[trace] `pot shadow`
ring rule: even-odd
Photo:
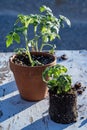
[[[21,129],[24,130],[62,130],[66,128],[72,124],[61,124],[53,122],[50,118],[48,114],[47,116],[44,116],[40,119],[27,126],[24,128]]]
[[[32,102],[26,101],[22,99],[21,98],[19,94],[16,95],[11,97],[12,98],[5,99],[5,100],[0,102],[0,108],[3,114],[2,115],[0,119],[0,122],[2,122],[8,119],[21,112],[25,110],[35,104],[37,102]]]
[[[1,86],[0,87],[0,97],[2,97],[6,96],[6,95],[11,93],[15,91],[17,91],[17,87],[15,81],[12,81],[12,82],[5,84]]]
[[[83,120],[78,128],[80,128],[86,124],[87,124],[87,119],[86,119],[84,120]]]
[[[0,89],[0,110],[2,113],[2,115],[0,117],[0,122],[2,122],[8,119],[21,112],[25,110],[33,105],[37,103],[38,102],[31,102],[23,100],[20,96],[17,89],[15,82],[14,81],[7,84],[1,86]],[[6,91],[3,91],[4,90]]]

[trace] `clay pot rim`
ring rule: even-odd
[[[56,60],[56,56],[53,55],[47,52],[31,52],[32,54],[41,55],[39,54],[44,55],[48,55],[54,58],[54,61],[48,64],[41,66],[32,66],[34,67],[30,66],[24,66],[17,64],[16,64],[12,61],[13,59],[16,55],[17,54],[13,54],[9,59],[9,61],[11,64],[15,64],[15,66],[20,66],[24,68],[43,68],[47,66],[49,66],[55,64]]]

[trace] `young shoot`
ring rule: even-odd
[[[71,26],[71,24],[68,18],[65,17],[61,15],[59,15],[59,18],[55,17],[50,8],[43,5],[43,6],[40,7],[40,14],[31,14],[27,15],[19,14],[17,17],[17,19],[14,25],[13,29],[6,37],[6,47],[12,46],[11,45],[16,42],[16,43],[19,43],[17,44],[21,43],[21,38],[23,35],[25,43],[25,48],[26,52],[25,50],[26,55],[28,55],[29,62],[31,63],[31,66],[34,66],[37,61],[33,61],[32,57],[30,52],[33,51],[39,52],[38,51],[42,52],[44,47],[47,46],[51,47],[52,49],[49,51],[52,53],[54,52],[55,46],[56,45],[52,45],[51,42],[57,38],[60,39],[60,34],[59,36],[60,27],[61,29],[64,25],[64,23],[65,23],[70,26]],[[30,30],[30,26],[33,26],[33,37],[32,40],[29,34]],[[40,49],[39,47],[40,45]],[[39,65],[39,62],[38,63]]]

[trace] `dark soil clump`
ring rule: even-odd
[[[80,88],[81,88],[82,85],[81,82],[76,82],[74,86],[76,89],[76,90]]]
[[[50,96],[50,105],[49,110],[50,118],[54,121],[58,123],[62,123],[64,124],[76,122],[77,120],[78,115],[77,110],[77,97],[76,92],[74,92],[73,90],[68,93],[60,94],[56,94],[52,92],[49,92]]]
[[[81,85],[83,84],[82,83],[77,81],[74,86],[73,88],[76,89],[78,95],[80,95],[85,91],[86,87]]]
[[[64,61],[68,59],[68,56],[65,54],[64,54],[59,57],[57,57],[57,60],[60,61]]]
[[[63,54],[61,57],[62,60],[67,60],[68,58],[66,54]]]
[[[25,66],[31,66],[28,56],[29,55],[23,54],[18,54],[14,57],[13,61],[16,65],[17,64]],[[35,61],[39,61],[41,64],[41,65],[45,65],[50,63],[54,61],[53,57],[51,57],[40,55],[34,56],[36,55],[32,55],[32,59]],[[39,65],[35,64],[37,65],[34,66],[41,66]]]

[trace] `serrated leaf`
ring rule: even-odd
[[[62,15],[59,15],[60,18],[67,23],[67,25],[71,27],[71,23],[69,19]]]
[[[51,79],[53,80],[49,80],[47,84],[49,88],[53,89],[51,88],[53,87],[54,88],[56,85],[57,87],[57,80],[55,79]]]
[[[40,12],[44,12],[45,10],[44,6],[40,7]]]
[[[59,86],[57,90],[57,93],[68,92],[71,88],[71,77],[68,75],[60,75],[57,80],[57,86]]]
[[[18,43],[20,43],[20,36],[16,33],[14,31],[13,36],[13,40],[17,42]]]
[[[10,34],[6,36],[7,40],[6,38],[6,47],[9,47],[13,42],[13,36]]]
[[[50,34],[50,41],[53,41],[54,40],[56,36],[55,33],[51,33],[53,34]]]
[[[41,30],[42,34],[43,33],[47,32],[47,28],[43,26]]]
[[[40,7],[40,12],[49,11],[47,12],[52,12],[52,10],[48,7],[47,7],[44,5]]]
[[[43,42],[47,43],[49,40],[48,36],[44,35],[43,38],[42,36]]]
[[[55,25],[52,29],[52,32],[54,32],[58,34],[59,32],[59,28],[56,26]]]

